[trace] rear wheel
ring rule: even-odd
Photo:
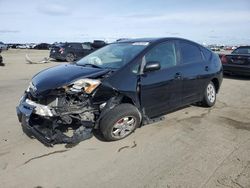
[[[216,100],[216,90],[214,85],[212,81],[210,81],[207,86],[204,92],[204,96],[203,99],[202,104],[207,107],[211,107],[215,104]]]
[[[75,57],[73,53],[68,53],[66,56],[66,61],[69,62],[73,62],[75,59]]]
[[[120,104],[114,108],[109,111],[100,122],[100,129],[103,136],[105,140],[109,141],[113,141],[122,139],[126,137],[132,133],[140,124],[141,120],[140,114],[136,107],[130,104]]]

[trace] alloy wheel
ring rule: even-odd
[[[209,101],[209,102],[214,103],[215,99],[216,95],[215,97],[216,94],[214,86],[210,83],[209,85],[208,83],[207,90],[207,97]]]
[[[125,137],[132,132],[135,128],[136,122],[136,118],[132,116],[128,116],[124,117],[117,121],[113,127],[112,132],[112,136],[115,138],[120,139]]]

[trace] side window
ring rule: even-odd
[[[199,47],[196,46],[196,45],[186,42],[182,42],[182,40],[179,44],[181,55],[181,63],[184,64],[197,62],[202,61],[201,51],[200,51]]]
[[[76,43],[72,43],[68,46],[71,48],[76,49],[81,49],[82,48],[81,44]]]
[[[202,52],[205,58],[205,60],[209,61],[211,58],[212,54],[208,49],[204,48],[202,48]]]
[[[75,49],[82,49],[82,45],[80,43],[76,43],[74,46]]]
[[[83,49],[87,50],[91,50],[92,49],[90,45],[90,44],[85,43],[85,45],[83,42],[82,47]]]
[[[176,66],[176,55],[175,46],[173,42],[165,42],[160,44],[159,44],[149,51],[145,56],[146,63],[147,62],[152,61],[156,61],[160,63],[161,67],[161,69],[167,68],[169,67]]]

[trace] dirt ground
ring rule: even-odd
[[[0,116],[0,188],[19,187],[32,188],[36,187],[51,188],[64,188],[68,187],[75,188],[83,187],[92,188],[142,187],[146,188],[151,187],[173,188],[190,187],[221,187],[250,188],[250,78],[232,77],[225,77],[215,107],[209,109],[195,106],[191,106],[176,112],[167,115],[166,120],[137,129],[133,134],[124,140],[113,142],[103,142],[95,137],[83,142],[72,148],[67,148],[63,145],[57,145],[52,148],[47,148],[35,139],[31,139],[24,135],[16,116],[15,108],[22,94],[34,74],[43,69],[60,63],[54,62],[46,64],[29,65],[25,61],[25,53],[29,54],[32,59],[39,60],[48,55],[49,51],[27,50],[10,50],[2,53],[6,67],[0,67],[0,99],[1,103]]]

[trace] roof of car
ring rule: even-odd
[[[127,39],[123,39],[116,42],[121,43],[127,43],[132,42],[130,43],[137,42],[147,42],[152,43],[165,40],[174,39],[185,40],[189,41],[189,40],[181,38],[173,37],[162,37],[160,38],[143,38]]]
[[[159,39],[160,38],[137,38],[133,39],[123,39],[117,42],[122,42],[120,43],[125,42],[153,42]]]

